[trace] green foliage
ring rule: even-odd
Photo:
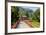
[[[40,9],[38,8],[33,14],[32,19],[36,21],[40,22]]]
[[[27,18],[32,19],[32,20],[40,22],[40,9],[38,8],[35,12],[31,9],[26,9],[21,7],[15,6],[11,6],[11,21],[12,23],[17,21],[20,17],[25,16],[27,16]]]
[[[19,18],[19,13],[18,15],[19,7],[11,6],[11,21],[12,23],[17,21]]]
[[[29,17],[28,11],[27,13],[26,11],[26,16]]]

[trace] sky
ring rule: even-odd
[[[20,7],[24,8],[33,9],[31,10],[35,11],[40,7],[30,7],[26,6],[22,6]]]

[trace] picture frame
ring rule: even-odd
[[[15,1],[13,2],[12,0],[11,2],[7,2],[5,6],[5,34],[14,34],[27,33],[37,33],[44,32],[44,3],[42,2],[29,2],[19,1]],[[10,23],[11,25],[11,6],[14,6],[12,7],[16,6],[24,8],[24,5],[26,8],[26,6],[30,8],[30,6],[35,8],[35,7],[39,7],[40,9],[40,17],[41,15],[40,20],[40,28],[33,28],[35,29],[31,28],[33,29],[27,28],[23,29],[25,28],[22,28],[18,29],[20,28],[16,29],[18,28],[13,29],[9,28],[11,27]],[[33,5],[34,5],[35,6],[33,6]],[[41,25],[41,23],[42,23],[42,24]]]
[[[30,2],[28,1],[35,2],[41,2],[38,0],[7,0],[8,2],[11,1],[9,2],[14,1],[25,1]]]

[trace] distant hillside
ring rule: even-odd
[[[30,9],[19,7],[19,14],[20,18],[22,16],[27,16],[28,14],[28,17],[31,17],[31,14],[34,12],[32,11],[34,10]]]

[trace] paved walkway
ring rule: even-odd
[[[20,21],[20,22],[17,28],[30,28],[30,26],[26,23],[24,21]]]

